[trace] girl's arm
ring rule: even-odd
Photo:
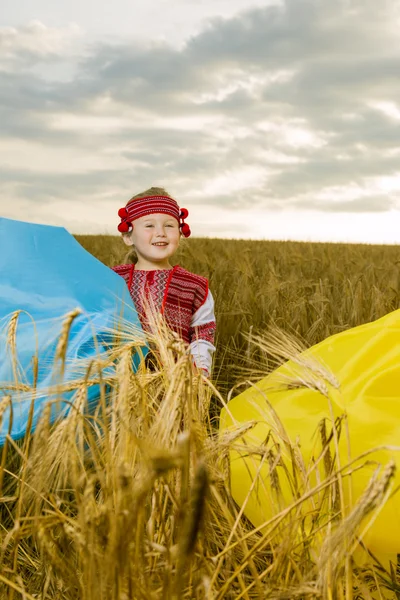
[[[202,306],[195,312],[192,318],[191,326],[189,331],[190,339],[190,350],[195,366],[206,371],[208,375],[211,371],[212,361],[212,356],[215,350],[214,341],[216,324],[214,310],[214,300],[209,290],[206,299]]]

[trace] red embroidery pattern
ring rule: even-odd
[[[143,327],[146,331],[150,329],[149,320],[146,315],[147,310],[153,310],[160,313],[166,288],[166,284],[170,274],[170,270],[160,270],[150,271],[134,270],[131,283],[130,292]]]
[[[125,210],[130,221],[137,219],[143,216],[159,213],[167,214],[173,216],[179,223],[180,215],[180,210],[176,201],[170,197],[164,196],[149,196],[130,200],[126,205]]]
[[[206,278],[193,274],[178,266],[174,269],[167,292],[164,308],[164,314],[167,322],[170,328],[178,333],[183,340],[189,344],[190,340],[189,330],[191,325],[191,321],[194,314],[205,302],[208,292],[208,282]]]
[[[132,271],[132,265],[120,265],[112,269],[123,277],[128,283],[132,274],[132,281],[130,291],[133,300],[144,328],[148,330],[149,326],[146,321],[144,307],[146,303],[146,298],[150,299],[156,310],[163,314],[169,327],[179,335],[185,342],[190,343],[194,334],[191,325],[193,315],[205,302],[208,292],[208,282],[206,278],[193,274],[178,266],[170,270],[141,271],[137,270]],[[196,336],[201,340],[204,331],[208,341],[213,342],[213,332],[216,326],[208,323],[209,327],[208,331],[202,326],[196,328]]]
[[[189,337],[191,342],[198,340],[203,340],[214,344],[216,325],[215,320],[189,329]]]
[[[119,209],[118,214],[121,220],[118,229],[121,233],[125,233],[131,230],[133,221],[143,216],[160,213],[167,214],[173,217],[178,221],[181,232],[185,237],[189,237],[191,233],[190,227],[185,221],[189,214],[186,208],[180,208],[175,200],[167,196],[146,196],[138,199],[131,199],[126,206]]]
[[[127,283],[128,284],[132,270],[133,270],[133,265],[131,264],[122,264],[114,267],[111,269],[119,275],[123,277]]]

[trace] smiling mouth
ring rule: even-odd
[[[154,243],[151,245],[156,246],[166,246],[169,244],[166,242],[160,242],[158,243]]]

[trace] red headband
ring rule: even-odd
[[[127,205],[118,211],[118,216],[122,219],[117,229],[122,233],[126,233],[131,230],[133,221],[139,218],[147,215],[160,213],[170,215],[178,221],[181,231],[184,237],[189,237],[191,233],[189,225],[183,221],[188,217],[188,210],[184,208],[180,209],[176,201],[170,197],[164,196],[149,196],[129,201]]]

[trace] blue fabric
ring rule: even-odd
[[[52,385],[61,382],[59,372],[54,367],[54,358],[62,323],[66,314],[75,308],[81,309],[83,313],[74,320],[70,331],[63,382],[69,382],[85,372],[85,365],[93,358],[105,352],[105,347],[111,336],[109,330],[119,324],[128,322],[140,335],[142,332],[136,311],[124,280],[85,250],[64,228],[33,224],[0,218],[0,397],[11,394],[13,402],[11,435],[16,441],[25,435],[33,394],[22,391],[11,391],[7,384],[11,384],[17,380],[32,386],[34,374],[32,358],[36,355],[39,361],[36,398],[34,402],[32,430],[34,430],[44,406],[51,399],[46,391]],[[6,343],[10,316],[17,310],[25,311],[19,315],[16,342],[19,371],[15,372],[15,362]],[[74,392],[66,392],[52,407],[52,420],[69,409],[69,404]],[[10,412],[7,408],[0,427],[0,445],[3,444],[10,425]],[[93,408],[99,397],[99,387],[95,385],[88,388],[89,405]],[[139,357],[137,353],[134,358],[134,364],[138,365]]]

